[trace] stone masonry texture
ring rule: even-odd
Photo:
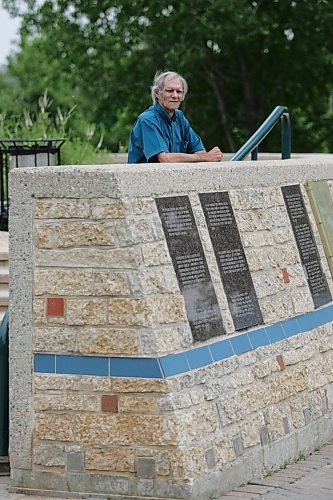
[[[264,321],[268,325],[312,311],[314,307],[281,192],[281,186],[300,183],[329,288],[333,294],[333,284],[319,235],[303,185],[308,180],[330,179],[333,164],[323,159],[252,162],[244,162],[240,165],[213,165],[62,167],[16,170],[11,177],[10,243],[11,247],[11,346],[10,361],[12,486],[16,488],[98,494],[116,498],[208,499],[241,483],[273,466],[277,466],[322,443],[333,428],[333,329],[330,323],[278,342],[165,379],[32,373],[33,354],[50,354],[82,356],[156,357],[183,351],[202,344],[195,344],[188,323],[184,299],[179,288],[155,203],[157,197],[183,195],[189,196],[221,312],[227,338],[236,334],[198,196],[201,192],[228,191]]]

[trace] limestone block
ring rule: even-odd
[[[180,321],[187,321],[187,317],[185,307],[183,296],[174,294],[173,295],[161,296],[151,299],[151,305],[153,313],[153,317],[157,324],[161,324],[168,323],[172,323]]]
[[[164,452],[162,451],[157,453],[156,458],[156,474],[159,476],[167,476],[169,475],[171,470],[171,466],[169,457],[169,453],[166,451]]]
[[[284,205],[283,206],[275,207],[270,208],[268,212],[269,218],[270,227],[273,228],[277,228],[281,227],[285,228],[287,226],[288,228],[288,217],[286,209]]]
[[[323,402],[326,403],[324,399],[326,395],[324,390],[323,388],[309,393],[309,404],[311,419],[314,420],[320,418],[323,414]]]
[[[151,446],[158,445],[170,446],[178,444],[178,438],[177,434],[178,430],[177,421],[175,418],[157,415],[111,414],[80,414],[76,416],[76,443],[86,443],[92,445],[117,445],[128,446],[139,445]]]
[[[192,404],[193,405],[197,405],[202,403],[205,401],[205,397],[204,392],[202,387],[198,388],[194,388],[194,389],[190,391],[190,396]]]
[[[296,369],[285,371],[275,375],[271,379],[267,381],[267,390],[270,395],[271,401],[276,403],[296,394],[297,393],[304,390],[308,387],[307,380],[306,376],[303,369],[297,368]]]
[[[217,406],[219,414],[221,425],[223,427],[233,422],[242,420],[244,416],[246,410],[243,406],[241,394],[238,391],[235,391],[225,394],[222,393],[218,401]]]
[[[102,271],[93,273],[94,281],[94,294],[98,296],[101,295],[126,295],[130,294],[130,287],[128,283],[127,278],[125,273],[116,272],[112,271]]]
[[[100,409],[100,396],[96,395],[74,394],[55,394],[41,393],[34,396],[34,407],[36,412],[47,411],[81,411],[98,412]]]
[[[203,393],[205,398],[209,401],[215,399],[223,394],[223,398],[227,397],[227,394],[231,392],[237,385],[235,380],[233,376],[226,376],[219,378],[212,378],[211,380],[207,381],[203,388]]]
[[[248,388],[241,391],[240,394],[240,400],[239,405],[242,410],[243,414],[249,414],[257,411],[267,406],[270,402],[272,397],[272,393],[269,388],[262,384],[257,383]]]
[[[34,299],[33,302],[33,320],[35,324],[47,324],[46,311],[46,303],[44,299]]]
[[[112,222],[62,222],[54,225],[55,241],[55,247],[60,248],[87,246],[115,246],[116,242],[116,233],[114,225]]]
[[[313,305],[313,303],[311,295],[309,290],[308,287],[303,287],[293,291],[292,296],[292,300],[294,308],[296,314],[299,314],[304,313],[312,309]]]
[[[132,213],[137,215],[155,213],[156,211],[156,207],[155,200],[151,197],[140,197],[136,198],[133,198],[130,200]]]
[[[260,300],[261,310],[263,317],[265,323],[274,323],[281,319],[284,319],[295,316],[294,315],[293,305],[289,293],[283,293],[274,297],[274,302],[271,297],[265,297]]]
[[[288,272],[290,280],[290,283],[295,287],[302,287],[306,286],[307,288],[307,283],[302,265],[299,263],[288,267]]]
[[[112,383],[112,388],[114,392],[121,393],[144,393],[148,392],[155,393],[168,393],[171,391],[170,384],[169,380],[143,379],[117,378],[115,378]]]
[[[223,466],[235,460],[236,457],[233,445],[233,439],[238,431],[238,427],[232,426],[227,429],[223,429],[223,433],[221,433],[215,436],[213,442],[213,448],[216,462],[216,466],[219,470]]]
[[[123,269],[137,269],[140,262],[141,256],[137,248],[117,248],[113,249],[109,248],[94,248],[86,247],[84,248],[74,248],[45,250],[41,249],[35,251],[35,262],[36,266],[58,267],[62,268],[75,267]]]
[[[76,331],[74,328],[66,327],[57,327],[49,326],[47,327],[34,327],[33,332],[33,340],[34,352],[46,352],[61,353],[74,352],[76,349]]]
[[[34,291],[35,295],[41,295],[45,294],[56,295],[91,295],[93,292],[93,275],[91,270],[68,270],[50,269],[46,270],[36,269],[34,279]]]
[[[292,398],[288,401],[287,406],[291,417],[292,423],[295,428],[300,428],[304,426],[305,424],[305,420],[303,410],[305,408],[308,406],[308,398],[306,397],[299,397],[295,398]]]
[[[183,393],[177,393],[165,396],[166,397],[160,397],[157,401],[157,406],[160,412],[168,412],[180,409],[187,408],[191,408],[193,405],[190,393],[186,393],[182,392]]]
[[[260,247],[269,246],[274,244],[274,237],[272,231],[266,230],[260,230],[262,231],[244,232],[241,235],[241,236],[244,247],[252,247],[256,248]]]
[[[156,397],[142,396],[122,395],[119,399],[119,411],[123,413],[144,413],[144,414],[157,412]]]
[[[42,199],[36,200],[35,207],[35,218],[45,219],[80,218],[88,218],[90,214],[90,209],[89,200],[81,199]]]
[[[252,365],[251,367],[244,369],[241,370],[235,373],[234,374],[234,380],[237,386],[244,386],[249,385],[253,383],[255,379],[253,372]]]
[[[271,234],[273,238],[273,243],[271,244],[281,245],[279,244],[284,244],[289,242],[293,242],[293,236],[292,229],[288,227],[284,227],[282,228],[275,228],[272,232]]]
[[[206,403],[203,407],[196,407],[191,411],[188,410],[186,414],[179,417],[179,424],[182,430],[179,437],[182,441],[183,444],[208,438],[206,437],[214,433],[220,426],[219,421],[219,417],[216,405]]]
[[[53,224],[46,223],[44,224],[37,224],[35,227],[34,234],[35,240],[35,244],[37,248],[52,248],[54,245]]]
[[[282,282],[280,270],[278,271],[258,273],[252,276],[254,286],[257,294],[258,298],[261,298],[277,294],[278,293],[285,289],[286,285]]]
[[[327,385],[326,390],[326,395],[328,407],[329,412],[330,411],[332,411],[333,407],[333,384],[331,383]]]
[[[108,302],[109,318],[110,324],[144,326],[149,326],[152,321],[152,310],[149,301],[143,299],[121,298],[115,297]]]
[[[139,243],[150,242],[156,240],[153,219],[147,216],[145,217],[127,217],[126,220],[117,223],[116,230],[120,246],[126,246]]]
[[[240,430],[243,444],[244,448],[251,447],[260,444],[260,429],[264,424],[264,418],[262,413],[257,413],[255,417],[246,419],[245,421],[240,424]]]
[[[327,376],[327,371],[325,370],[325,366],[328,360],[324,358],[320,360],[316,359],[311,362],[307,363],[305,369],[308,381],[309,389],[312,390],[322,387],[331,382],[330,377]]]
[[[138,332],[139,335],[140,351],[141,354],[153,354],[160,355],[168,353],[172,353],[180,349],[183,347],[181,335],[178,328],[171,326],[173,327],[157,328],[153,330],[147,329],[143,329]]]
[[[312,342],[311,344],[305,346],[297,349],[295,350],[290,349],[290,350],[285,352],[283,358],[284,356],[284,361],[287,366],[290,365],[295,365],[298,363],[306,361],[310,359],[315,353],[315,346]]]
[[[271,186],[273,187],[259,188],[250,188],[239,190],[230,190],[229,193],[232,202],[234,206],[240,209],[248,209],[250,206],[252,209],[259,208],[266,208],[278,206],[283,204],[283,199],[280,187]]]
[[[257,271],[265,270],[269,268],[269,264],[267,250],[266,248],[247,248],[246,251],[246,256],[248,264],[250,271],[254,272]]]
[[[322,369],[324,374],[327,378],[329,382],[332,382],[333,380],[333,353],[331,352],[329,352],[324,358],[322,365]]]
[[[115,472],[134,472],[135,468],[135,451],[133,448],[123,447],[113,447],[91,446],[87,446],[85,453],[85,466],[86,470],[106,471]]]
[[[266,209],[257,208],[259,209],[251,210],[237,211],[235,214],[236,219],[238,224],[238,228],[240,232],[266,230],[270,228],[270,218],[268,213]]]
[[[267,250],[267,256],[269,263],[272,268],[276,268],[287,267],[296,263],[300,262],[300,258],[297,250],[295,245],[291,245],[290,243],[288,244],[271,247]]]
[[[97,219],[117,219],[125,217],[125,211],[124,206],[122,201],[118,199],[106,198],[99,198],[91,200],[91,208],[92,218]]]
[[[107,299],[68,299],[66,303],[66,320],[69,325],[102,325],[107,323]]]
[[[78,352],[85,354],[103,354],[107,355],[122,354],[136,354],[138,351],[138,344],[137,333],[135,330],[127,329],[118,329],[110,327],[104,327],[96,328],[90,327],[88,328],[81,328],[79,329],[77,345]]]
[[[265,377],[275,372],[279,371],[279,367],[278,362],[277,362],[275,357],[273,358],[269,358],[259,362],[257,362],[253,369],[253,374],[255,378],[259,378],[260,379]]]
[[[58,441],[74,441],[75,436],[74,425],[75,416],[70,414],[35,414],[35,423],[34,434],[35,438],[43,440]]]
[[[179,287],[175,272],[172,266],[171,265],[167,266],[163,266],[145,269],[142,279],[143,285],[143,289],[146,294],[173,293],[179,291]]]
[[[104,377],[100,376],[96,377],[73,375],[51,375],[37,374],[34,374],[34,386],[37,391],[74,391],[95,392],[99,392],[103,393],[112,391],[112,379],[109,377]]]
[[[143,259],[146,266],[159,266],[167,264],[172,264],[170,254],[169,256],[167,245],[165,241],[156,242],[148,243],[143,244],[141,248],[142,248]]]
[[[170,452],[170,456],[171,466],[173,474],[173,478],[176,480],[189,480],[199,475],[204,474],[207,470],[207,466],[205,458],[204,450],[200,447],[189,447],[191,448],[173,450]]]
[[[265,419],[269,434],[271,440],[273,441],[279,439],[285,435],[285,428],[282,414],[279,408],[275,406],[270,406],[265,412]]]
[[[61,445],[51,444],[53,445],[45,444],[36,444],[33,449],[33,463],[37,465],[48,467],[64,467],[66,455],[65,454],[65,446]]]

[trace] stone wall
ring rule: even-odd
[[[314,448],[333,436],[333,361],[332,338],[333,304],[329,303],[315,309],[281,191],[283,185],[300,184],[329,289],[333,293],[332,278],[304,187],[308,180],[328,180],[332,192],[332,160],[247,162],[230,164],[69,167],[18,169],[11,176],[10,249],[11,253],[10,360],[10,456],[14,491],[36,490],[49,496],[51,491],[71,492],[77,498],[86,493],[117,498],[209,499],[219,495],[246,480]],[[205,342],[194,342],[187,318],[186,309],[154,199],[179,195],[189,196],[226,332]],[[263,318],[263,325],[236,333],[198,194],[221,191],[229,194]]]

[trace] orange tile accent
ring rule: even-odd
[[[282,355],[278,355],[276,358],[277,361],[279,365],[281,370],[284,370],[285,368],[285,364],[284,359]]]
[[[47,298],[47,316],[64,316],[64,298],[56,297],[49,297],[51,298]]]
[[[290,278],[288,272],[286,268],[282,268],[281,270],[282,272],[284,283],[288,283],[290,282]]]
[[[105,412],[118,413],[118,397],[113,395],[102,395],[102,412]]]

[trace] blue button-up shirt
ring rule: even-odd
[[[182,111],[177,109],[171,117],[158,102],[157,103],[140,114],[133,127],[131,132],[128,155],[128,163],[135,163],[158,162],[156,155],[162,152],[187,153],[191,154],[204,149],[203,143],[200,138],[192,129],[189,122],[185,117]]]

